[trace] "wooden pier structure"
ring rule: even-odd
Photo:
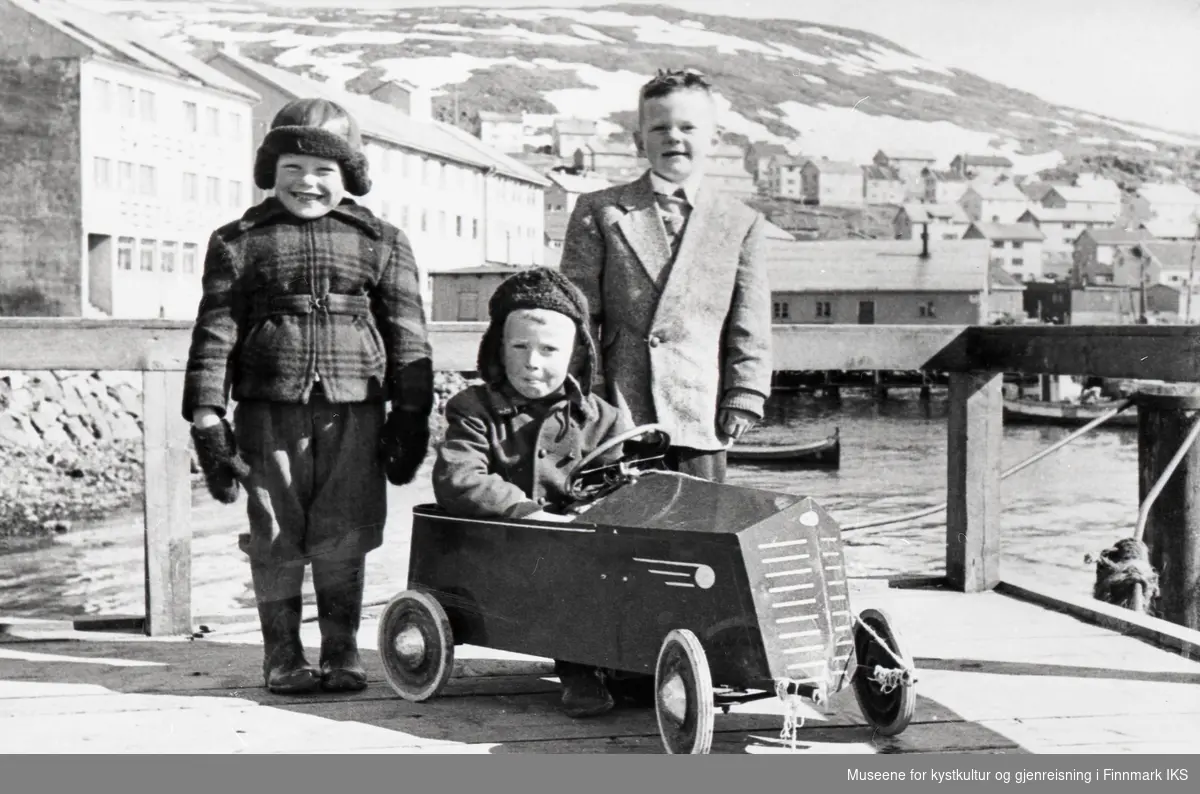
[[[1000,570],[1002,376],[1006,373],[1081,375],[1200,384],[1200,329],[1183,326],[787,326],[775,327],[774,354],[778,370],[932,371],[949,373],[945,577],[924,582],[856,580],[851,594],[855,610],[878,605],[892,612],[918,666],[918,710],[911,728],[892,740],[872,735],[850,698],[827,718],[811,715],[800,732],[796,752],[845,753],[997,752],[1196,753],[1200,746],[1200,631],[1196,625],[1197,543],[1194,501],[1187,488],[1167,489],[1146,530],[1147,542],[1171,548],[1172,562],[1162,586],[1179,619],[1173,623],[1054,591],[1053,583],[1015,581]],[[0,370],[131,370],[143,372],[145,471],[145,620],[140,633],[79,632],[66,622],[5,619],[0,604],[0,719],[7,752],[379,752],[466,753],[472,752],[663,753],[652,710],[619,710],[596,720],[570,720],[556,711],[557,686],[548,661],[462,647],[454,680],[442,697],[421,705],[402,701],[382,679],[370,614],[359,634],[373,682],[365,693],[286,698],[262,689],[257,623],[219,625],[199,633],[190,605],[191,525],[195,505],[189,479],[189,431],[178,413],[190,323],[0,319]],[[780,742],[781,706],[774,700],[741,706],[717,718],[713,752],[789,752]],[[1187,404],[1140,410],[1143,471],[1159,466],[1178,448],[1180,422],[1195,415]],[[483,324],[431,324],[436,367],[469,372]],[[306,624],[306,645],[319,645],[315,624]],[[231,535],[243,517],[230,512]]]

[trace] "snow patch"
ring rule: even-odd
[[[829,63],[829,59],[811,54],[794,46],[777,42],[768,42],[768,45],[776,50],[780,55],[797,61],[819,65],[824,65]]]
[[[801,33],[820,36],[833,40],[852,44],[863,45],[861,40],[848,37],[815,26],[799,27],[794,29]]]
[[[606,43],[619,43],[619,40],[611,37],[591,27],[577,23],[573,23],[570,28],[577,36],[594,41]]]
[[[827,81],[823,78],[819,76],[815,75],[807,74],[803,74],[802,77],[812,83],[820,85],[826,85]]]
[[[892,77],[893,82],[901,86],[931,93],[949,96],[958,96],[955,92],[945,87],[903,77]]]

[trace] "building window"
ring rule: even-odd
[[[993,248],[1001,249],[1004,248],[1004,241],[993,241]]]
[[[1012,249],[1019,249],[1023,248],[1023,241],[1012,241]]]
[[[219,137],[220,126],[219,123],[219,109],[211,107],[206,107],[206,120],[205,133],[214,137]]]
[[[156,121],[156,114],[155,93],[144,89],[139,92],[139,105],[140,117],[143,122],[152,123]]]
[[[184,243],[182,249],[181,264],[181,268],[183,272],[188,274],[195,273],[197,262],[198,246],[194,243]]]
[[[918,308],[919,317],[932,318],[936,317],[935,307],[933,301],[928,301],[921,304]]]
[[[196,103],[186,101],[183,102],[184,114],[184,127],[186,132],[194,133],[198,131],[199,127],[198,110]]]
[[[229,206],[234,207],[238,207],[242,202],[242,183],[237,180],[231,180],[228,185],[228,192]]]
[[[112,108],[111,101],[111,86],[108,80],[100,78],[93,78],[93,89],[95,94],[94,103],[95,108],[100,112],[106,114],[110,112]]]
[[[479,222],[477,218],[472,218],[472,239],[478,239],[479,227]]]
[[[118,269],[128,271],[132,269],[132,265],[134,238],[130,237],[121,237],[118,239],[117,258],[117,265]]]
[[[242,135],[242,116],[239,112],[230,111],[228,114],[228,126],[230,138],[236,139]]]
[[[107,158],[95,157],[93,170],[94,174],[94,183],[96,187],[103,189],[109,189],[111,186],[111,161]]]
[[[219,188],[220,183],[218,177],[207,177],[206,184],[206,200],[209,205],[216,206],[220,205]]]
[[[133,169],[133,164],[130,162],[122,161],[118,163],[118,189],[123,192],[132,192],[134,186]]]
[[[819,318],[829,318],[832,316],[831,307],[831,302],[827,301],[817,301],[815,308],[815,316]]]
[[[786,302],[773,302],[773,320],[783,320],[790,319],[790,304]]]
[[[381,217],[385,220],[390,221],[391,219],[391,207],[390,202],[384,200],[381,204],[380,213]]]
[[[176,253],[177,243],[170,241],[163,241],[161,248],[161,271],[165,273],[174,273],[176,268]]]
[[[422,208],[421,215],[421,220],[420,229],[422,232],[426,232],[428,228],[428,210]]]
[[[457,214],[456,219],[455,227],[456,231],[455,232],[457,237],[463,237],[463,217]]]
[[[140,260],[140,270],[144,272],[152,272],[154,269],[154,262],[156,251],[156,241],[152,239],[141,239],[139,250]]]
[[[1074,228],[1074,223],[1070,222],[1064,222],[1062,225],[1063,230],[1069,230]]]
[[[149,196],[156,196],[156,169],[152,166],[143,165],[139,167],[139,191],[142,195]]]
[[[182,197],[185,202],[194,202],[198,201],[198,178],[197,174],[184,172],[183,176],[182,185]]]
[[[401,218],[400,226],[406,230],[409,226],[409,205],[402,205],[400,218]]]
[[[133,118],[135,115],[135,97],[134,90],[131,86],[120,84],[118,87],[118,95],[119,111],[122,117]]]
[[[446,236],[447,232],[447,218],[445,210],[439,212],[439,221],[438,232],[440,236]]]

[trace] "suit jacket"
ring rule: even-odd
[[[194,409],[206,405],[224,415],[230,396],[236,401],[306,402],[318,376],[332,402],[385,401],[427,414],[432,403],[431,355],[414,257],[405,233],[348,199],[318,220],[299,220],[273,197],[247,210],[241,219],[222,226],[211,235],[204,264],[203,293],[189,351],[182,414],[190,422]]]
[[[647,171],[639,180],[579,196],[569,221],[560,268],[586,295],[601,359],[595,388],[611,402],[627,409],[636,425],[657,422],[666,426],[673,445],[705,450],[720,450],[729,442],[717,425],[720,408],[742,408],[761,418],[771,384],[771,299],[763,247],[765,218],[742,202],[701,186],[674,260]]]

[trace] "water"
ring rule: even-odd
[[[729,482],[812,496],[845,525],[913,512],[945,502],[947,404],[943,396],[923,404],[910,392],[881,403],[868,396],[846,395],[839,406],[798,395],[775,395],[766,422],[751,438],[764,443],[820,439],[840,427],[843,462],[839,471],[794,471],[781,466],[732,465]],[[1135,430],[1097,430],[1002,482],[1002,574],[1021,574],[1089,596],[1095,570],[1082,560],[1132,533],[1137,518],[1137,447]],[[58,618],[90,614],[137,615],[144,613],[142,516],[138,510],[72,532],[51,549],[0,557],[0,614],[17,617]],[[253,606],[248,567],[236,544],[244,523],[244,505],[225,506],[197,493],[193,515],[193,614],[202,617],[249,613]],[[944,573],[944,511],[909,523],[846,533],[847,561],[851,576],[902,574],[937,575]],[[414,486],[390,489],[390,518],[384,547],[368,558],[367,602],[383,601],[405,586],[408,558],[406,520],[413,504],[433,501],[427,468]],[[1002,469],[1010,468],[1070,433],[1068,428],[1005,427]]]

